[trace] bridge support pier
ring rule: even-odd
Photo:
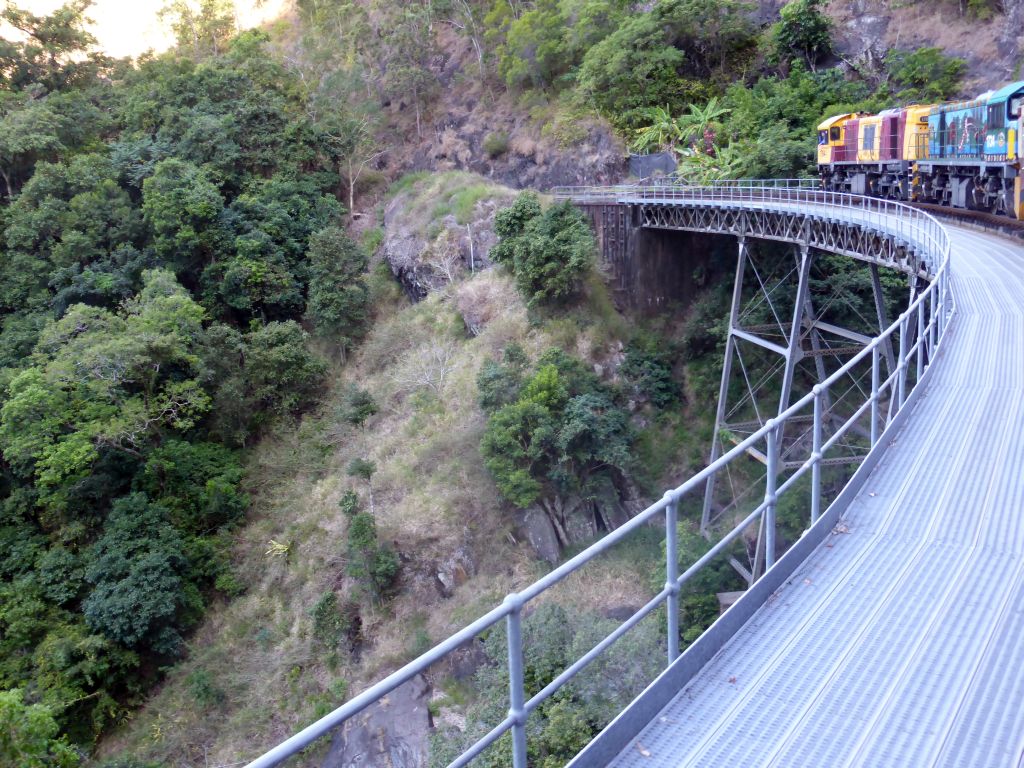
[[[888,406],[897,409],[906,386],[906,373],[915,362],[920,370],[929,351],[924,343],[917,347],[917,359],[907,359],[915,335],[924,332],[924,316],[907,318],[901,329],[899,361],[891,344],[883,344],[872,353],[870,373],[874,395],[870,415],[864,422],[845,426],[848,417],[840,412],[844,390],[818,386],[830,377],[825,358],[855,354],[873,338],[823,319],[832,302],[823,302],[819,309],[811,292],[811,275],[816,253],[806,239],[797,243],[792,271],[780,279],[764,274],[752,249],[751,238],[741,229],[738,240],[736,265],[710,459],[711,464],[746,437],[786,411],[803,393],[805,385],[814,386],[814,412],[791,418],[771,432],[765,445],[748,448],[747,453],[764,467],[765,510],[749,564],[733,559],[733,567],[752,585],[775,558],[774,489],[785,480],[786,473],[812,456],[818,457],[809,478],[811,521],[818,519],[822,505],[823,467],[858,460],[866,446],[871,447],[891,417],[880,411],[886,400],[878,395],[880,382],[898,371]],[[726,480],[711,472],[705,485],[701,521],[701,534],[710,539],[716,524],[732,511],[742,516],[743,493],[736,493],[734,471],[727,468],[721,472],[733,472]],[[880,332],[889,326],[882,285],[876,264],[869,265],[875,312]],[[840,428],[844,431],[840,448],[851,455],[822,456],[822,447]],[[792,309],[783,314],[779,305],[784,290],[792,297]],[[772,403],[765,403],[765,392],[771,392]],[[872,322],[865,320],[868,334]],[[814,365],[798,366],[804,360]]]
[[[732,379],[734,361],[738,364],[748,388],[747,395],[754,409],[758,428],[765,423],[758,405],[756,386],[752,387],[745,366],[739,342],[752,344],[781,356],[783,374],[780,395],[774,415],[783,413],[790,405],[797,364],[804,355],[801,343],[805,335],[809,337],[819,379],[826,377],[819,336],[809,285],[813,255],[807,242],[800,243],[796,267],[797,285],[791,320],[787,328],[780,320],[772,302],[772,293],[754,268],[760,296],[768,305],[778,324],[778,331],[786,342],[783,346],[765,337],[763,329],[742,327],[741,316],[744,306],[744,284],[750,257],[748,239],[742,232],[738,239],[738,253],[722,373],[710,459],[712,463],[724,452],[723,434],[729,431],[729,390]],[[716,475],[712,474],[706,483],[701,525],[702,534],[709,537],[714,518],[714,499]],[[784,434],[780,428],[774,447],[775,456],[770,455],[772,451],[760,458],[772,468],[782,451]],[[746,576],[751,581],[758,576],[756,571]]]

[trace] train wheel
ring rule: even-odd
[[[982,179],[976,177],[968,194],[967,202],[969,208],[983,211],[988,209],[988,197]]]
[[[996,194],[992,213],[999,215],[1003,215],[1013,217],[1013,204],[1014,193],[1012,185],[1008,182],[1004,180],[998,193]]]

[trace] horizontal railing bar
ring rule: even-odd
[[[462,768],[478,756],[495,742],[515,725],[515,719],[509,716],[490,731],[473,745],[465,752],[448,765],[447,768]]]
[[[657,595],[607,636],[586,654],[565,670],[525,704],[525,712],[530,712],[559,689],[573,677],[598,657],[602,652],[656,609],[662,603],[666,601],[670,593],[667,588],[663,588]]]

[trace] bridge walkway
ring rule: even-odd
[[[950,227],[954,289],[958,311],[942,360],[914,412],[831,536],[713,659],[611,764],[618,767],[703,766],[742,768],[749,766],[957,766],[1024,766],[1024,346],[1024,249],[1001,239]]]

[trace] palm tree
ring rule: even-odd
[[[640,153],[664,149],[674,150],[677,142],[683,140],[677,118],[673,118],[667,106],[648,108],[643,111],[645,118],[651,122],[648,126],[637,129],[635,137],[631,144],[632,151]]]
[[[677,175],[689,184],[701,185],[725,179],[737,178],[742,171],[744,159],[743,149],[736,144],[721,147],[715,146],[712,152],[705,152],[692,149],[685,149],[680,154]]]
[[[689,112],[683,115],[675,121],[681,134],[681,141],[697,150],[709,154],[714,154],[716,146],[716,139],[725,127],[719,120],[731,111],[720,104],[718,97],[712,97],[703,108],[695,104],[689,104]]]

